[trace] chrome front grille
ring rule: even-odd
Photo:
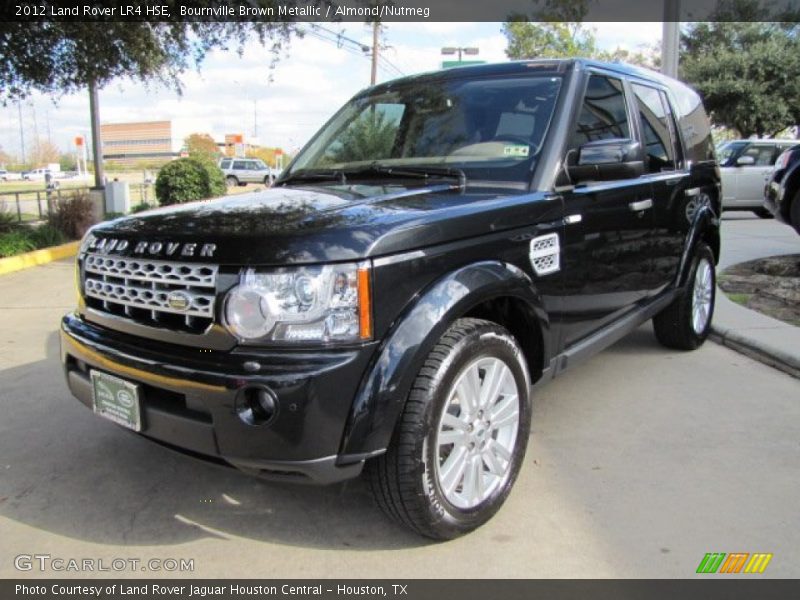
[[[213,321],[218,270],[217,265],[183,263],[95,254],[86,254],[83,261],[84,278],[83,287],[88,306],[152,326],[159,326],[199,333],[206,330]]]

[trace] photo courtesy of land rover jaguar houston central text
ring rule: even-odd
[[[720,175],[701,99],[685,85],[645,69],[585,60],[538,60],[466,67],[409,77],[373,86],[355,96],[311,139],[270,189],[141,213],[95,226],[84,238],[77,261],[79,306],[61,322],[61,353],[70,391],[94,412],[169,447],[265,478],[333,484],[366,473],[380,507],[397,521],[428,537],[447,540],[470,531],[489,520],[508,496],[522,464],[531,426],[531,385],[547,381],[651,319],[657,340],[669,348],[692,350],[708,336],[715,301],[715,268],[719,255]]]

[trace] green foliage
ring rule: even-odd
[[[77,171],[77,163],[75,155],[71,153],[62,153],[59,158],[60,167],[62,171]]]
[[[42,19],[0,23],[0,45],[3,59],[0,63],[0,100],[5,102],[29,95],[34,90],[47,94],[66,94],[84,89],[93,81],[100,88],[115,78],[126,77],[145,82],[166,83],[181,91],[179,76],[191,66],[199,66],[210,50],[231,48],[241,51],[247,42],[255,38],[263,45],[269,45],[274,57],[297,28],[294,23],[260,20],[252,22],[172,21],[147,22],[106,20],[91,22],[62,21]],[[179,13],[178,0],[166,0],[160,4],[168,6],[172,16]],[[215,0],[199,0],[191,5],[200,8],[216,5]],[[42,0],[36,4],[43,7],[48,15],[56,2]],[[272,0],[256,0],[250,4],[261,6],[273,6]],[[113,0],[103,6],[126,4]]]
[[[88,229],[96,223],[93,204],[87,192],[79,191],[69,196],[65,196],[57,200],[53,214],[50,219],[50,224],[61,232],[70,240],[81,239]]]
[[[217,197],[225,195],[227,190],[224,173],[222,171],[214,160],[199,160],[208,174],[209,188],[209,197]]]
[[[31,228],[29,236],[36,248],[44,248],[61,245],[68,241],[65,235],[57,228],[50,224],[44,224],[37,227]]]
[[[0,234],[0,257],[9,257],[38,249],[61,245],[67,241],[62,232],[50,224],[44,224],[39,226],[22,225],[9,232]]]
[[[578,57],[593,57],[597,52],[596,42],[592,31],[575,22],[531,22],[519,20],[506,22],[503,26],[503,31],[508,41],[506,55],[511,59],[557,58]]]
[[[30,230],[26,228],[22,228],[0,235],[0,257],[8,257],[34,250],[36,246],[34,242],[31,238]]]
[[[0,202],[0,234],[7,233],[17,228],[19,224],[17,215],[7,209],[4,202]]]
[[[164,166],[159,172],[155,185],[155,192],[160,205],[169,205],[193,201],[223,195],[226,189],[223,173],[216,165],[209,161],[204,161],[193,158],[182,158],[174,161]]]
[[[145,202],[140,202],[132,207],[130,213],[134,214],[142,212],[149,210],[154,207]]]
[[[390,157],[397,131],[397,124],[393,121],[386,118],[384,114],[376,110],[367,110],[354,121],[349,126],[339,137],[336,144],[326,154],[326,162],[338,163],[362,161]]]
[[[546,0],[534,3],[544,6],[532,15],[532,20],[525,15],[515,14],[502,27],[508,42],[505,54],[511,59],[562,58],[580,57],[589,58],[610,62],[623,62],[653,69],[660,67],[660,54],[658,44],[651,46],[646,45],[637,51],[618,48],[611,50],[600,50],[597,45],[593,29],[585,27],[582,22],[588,11],[588,2],[584,0]]]
[[[796,22],[770,22],[755,0],[729,0],[720,4],[717,17],[729,20],[689,24],[682,36],[680,70],[681,77],[700,92],[715,124],[735,129],[741,137],[760,136],[773,136],[789,126],[800,123],[800,25]]]
[[[218,146],[211,136],[207,134],[197,133],[193,133],[186,137],[184,141],[185,146],[190,158],[195,158],[214,162],[220,154]]]

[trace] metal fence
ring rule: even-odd
[[[51,190],[32,190],[8,192],[0,192],[0,212],[6,212],[16,215],[18,222],[34,222],[48,219],[49,210],[53,208],[63,199],[68,199],[81,194],[88,194],[90,187],[77,187],[75,188],[58,188]],[[156,203],[152,184],[140,183],[131,183],[130,188],[130,199],[132,207],[144,202],[152,205]]]

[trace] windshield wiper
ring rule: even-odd
[[[276,181],[275,185],[282,185],[291,182],[326,181],[337,181],[342,184],[346,183],[346,177],[343,171],[339,170],[323,169],[314,169],[312,170],[306,170],[291,174]]]
[[[291,174],[276,181],[276,185],[282,185],[292,182],[309,182],[336,181],[341,184],[345,184],[350,180],[370,175],[380,175],[395,178],[411,178],[427,180],[432,179],[449,179],[456,180],[458,189],[463,192],[466,188],[467,177],[462,169],[430,166],[401,166],[397,167],[384,165],[376,162],[364,166],[347,169],[334,170],[330,169],[321,169],[305,170]]]
[[[365,166],[351,169],[345,169],[344,174],[348,180],[356,177],[375,174],[401,178],[414,178],[427,180],[434,178],[439,179],[443,178],[456,180],[461,191],[465,191],[467,179],[465,174],[461,169],[444,167],[424,166],[387,166],[376,162]]]

